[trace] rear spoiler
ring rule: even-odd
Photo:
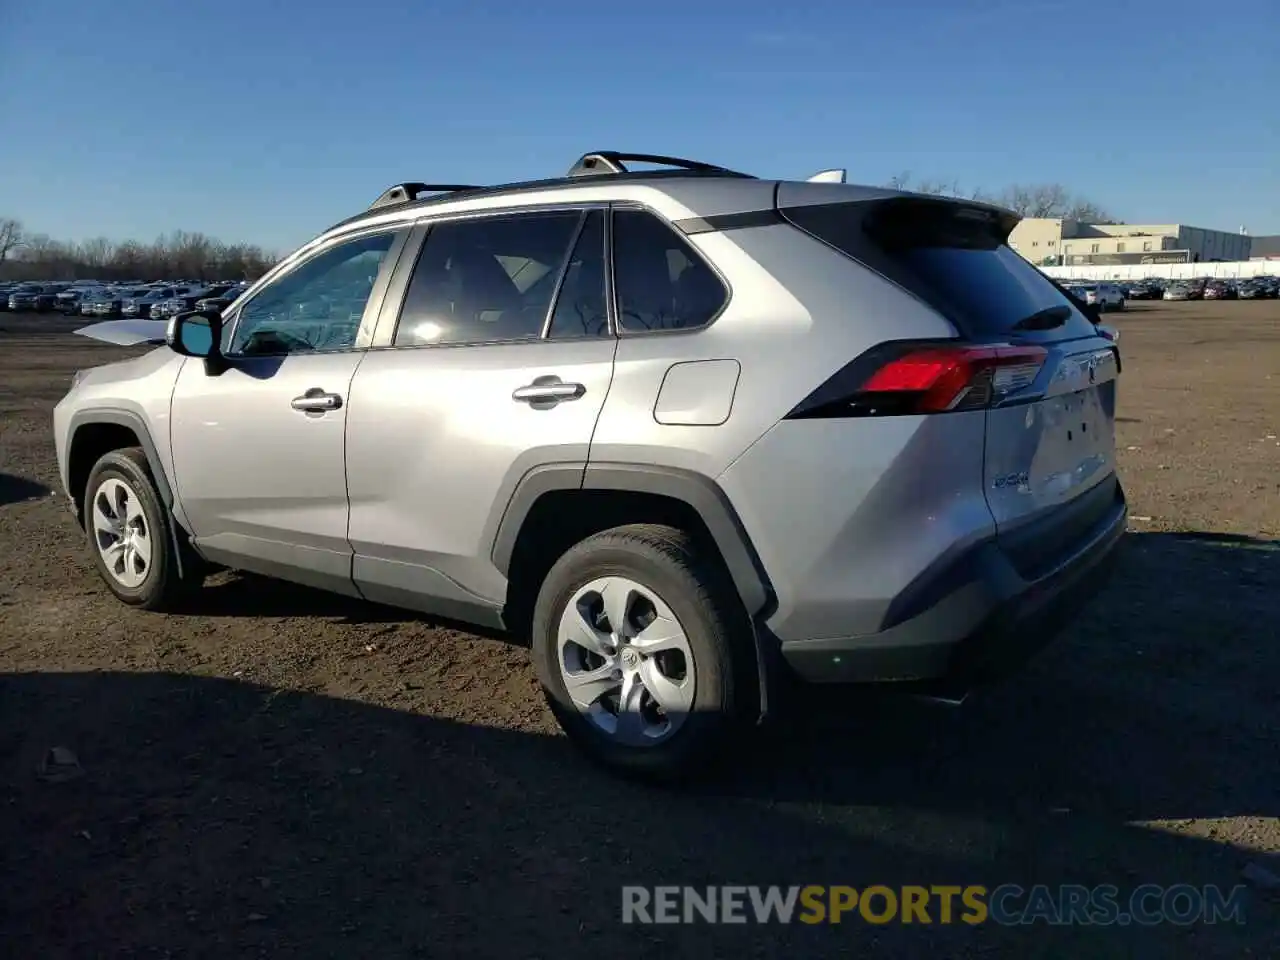
[[[132,319],[94,323],[76,330],[75,334],[110,344],[121,346],[159,345],[166,343],[167,322],[163,320]]]

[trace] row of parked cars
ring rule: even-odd
[[[58,312],[68,316],[75,315],[108,318],[166,319],[174,314],[193,309],[224,309],[248,287],[244,281],[198,281],[114,283],[108,284],[92,281],[39,283],[19,282],[0,285],[0,308],[15,312]]]
[[[1163,300],[1168,301],[1191,300],[1260,299],[1280,299],[1280,277],[1259,276],[1248,278],[1218,279],[1205,277],[1187,280],[1167,280],[1156,278],[1128,281],[1076,281],[1063,284],[1067,289],[1080,299],[1104,311],[1124,309],[1128,300]]]
[[[1249,278],[1233,279],[1214,279],[1202,278],[1174,283],[1162,291],[1161,298],[1165,300],[1218,300],[1271,299],[1280,298],[1280,278],[1267,276]]]

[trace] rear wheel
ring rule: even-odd
[[[742,731],[755,667],[749,623],[732,587],[716,563],[700,554],[691,536],[677,529],[654,525],[630,525],[595,534],[571,548],[552,567],[539,592],[533,619],[534,664],[551,710],[570,739],[595,760],[619,772],[657,780],[679,779],[704,768]]]
[[[203,582],[203,564],[183,539],[182,532],[170,527],[172,521],[157,492],[144,451],[136,447],[111,451],[100,458],[91,470],[85,494],[85,530],[97,570],[110,590],[124,603],[152,610],[177,608]]]

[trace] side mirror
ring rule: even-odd
[[[222,319],[220,313],[212,310],[184,312],[175,315],[170,319],[166,332],[166,344],[174,351],[182,355],[204,360],[206,372],[210,375],[218,375],[228,367],[221,353]]]

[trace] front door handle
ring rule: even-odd
[[[342,405],[342,399],[340,395],[327,392],[320,388],[311,388],[301,396],[292,399],[291,404],[293,409],[305,412],[324,412],[339,409]]]
[[[549,406],[560,402],[580,399],[587,391],[583,384],[563,381],[556,375],[536,377],[532,383],[520,387],[513,391],[512,399],[519,402],[526,402],[536,406]]]

